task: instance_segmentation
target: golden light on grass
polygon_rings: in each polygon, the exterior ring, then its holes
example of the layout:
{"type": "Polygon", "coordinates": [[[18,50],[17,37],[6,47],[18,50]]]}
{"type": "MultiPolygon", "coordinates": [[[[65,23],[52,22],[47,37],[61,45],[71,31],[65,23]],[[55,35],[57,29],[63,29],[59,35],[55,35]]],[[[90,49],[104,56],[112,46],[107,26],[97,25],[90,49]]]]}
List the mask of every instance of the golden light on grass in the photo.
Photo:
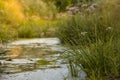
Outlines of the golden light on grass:
{"type": "Polygon", "coordinates": [[[11,19],[21,21],[25,18],[21,4],[19,1],[20,0],[4,0],[3,3],[4,3],[4,7],[5,11],[7,11],[8,14],[11,19]]]}
{"type": "Polygon", "coordinates": [[[11,49],[9,57],[11,59],[19,57],[22,52],[22,48],[18,46],[16,47],[11,49]]]}

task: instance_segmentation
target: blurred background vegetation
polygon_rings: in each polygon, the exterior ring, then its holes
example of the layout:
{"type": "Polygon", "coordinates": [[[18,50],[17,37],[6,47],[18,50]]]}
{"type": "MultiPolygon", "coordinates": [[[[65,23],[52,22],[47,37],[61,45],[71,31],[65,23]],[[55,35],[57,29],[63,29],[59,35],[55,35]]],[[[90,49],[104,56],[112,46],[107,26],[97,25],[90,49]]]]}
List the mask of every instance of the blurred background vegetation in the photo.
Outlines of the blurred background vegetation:
{"type": "MultiPolygon", "coordinates": [[[[54,20],[56,16],[57,11],[56,7],[52,1],[46,1],[48,2],[41,0],[35,0],[37,1],[31,0],[0,0],[0,39],[1,41],[5,41],[17,38],[26,38],[39,37],[43,37],[47,36],[48,37],[54,34],[54,33],[50,35],[46,35],[46,31],[51,32],[52,30],[53,29],[49,27],[50,25],[55,23],[55,20],[54,20]]],[[[54,32],[54,29],[53,30],[54,32]]]]}
{"type": "Polygon", "coordinates": [[[79,70],[80,72],[79,67],[80,68],[85,71],[88,76],[88,80],[119,80],[120,79],[116,79],[120,76],[120,50],[120,0],[0,0],[0,42],[7,42],[7,41],[16,39],[21,38],[31,38],[52,37],[56,37],[60,38],[63,43],[69,46],[71,50],[67,52],[62,56],[66,59],[67,59],[70,65],[71,73],[74,76],[78,76],[79,70]]]}
{"type": "Polygon", "coordinates": [[[0,0],[0,34],[0,40],[4,42],[5,41],[14,39],[19,38],[25,38],[42,37],[50,37],[54,36],[55,30],[56,28],[54,24],[55,24],[61,20],[61,18],[65,17],[67,15],[66,11],[66,7],[69,6],[71,7],[76,5],[80,2],[90,2],[95,0],[0,0]],[[46,34],[49,33],[51,34],[46,34]]]}
{"type": "Polygon", "coordinates": [[[120,29],[120,0],[96,0],[88,2],[83,2],[79,5],[75,4],[76,5],[68,9],[72,16],[70,16],[59,23],[58,35],[62,42],[67,45],[70,49],[65,52],[62,57],[68,60],[69,65],[71,74],[74,77],[79,77],[79,73],[81,72],[81,68],[87,75],[87,76],[86,80],[119,80],[120,78],[120,64],[119,60],[120,56],[120,29]],[[80,8],[77,7],[79,6],[80,8]]]}

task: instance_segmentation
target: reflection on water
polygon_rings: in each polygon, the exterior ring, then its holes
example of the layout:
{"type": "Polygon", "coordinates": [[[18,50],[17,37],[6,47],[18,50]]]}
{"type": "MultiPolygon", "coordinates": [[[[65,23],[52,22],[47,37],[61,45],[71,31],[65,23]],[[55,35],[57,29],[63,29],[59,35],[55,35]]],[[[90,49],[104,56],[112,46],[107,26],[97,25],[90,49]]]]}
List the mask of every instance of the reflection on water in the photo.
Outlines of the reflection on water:
{"type": "Polygon", "coordinates": [[[16,46],[22,48],[22,50],[19,56],[15,59],[13,59],[9,61],[4,60],[0,60],[0,61],[2,64],[0,69],[1,73],[0,80],[63,80],[66,76],[67,78],[68,70],[66,64],[62,64],[62,60],[57,57],[59,57],[61,52],[64,51],[65,48],[60,46],[60,40],[57,38],[41,38],[43,39],[39,39],[21,40],[17,41],[10,43],[9,43],[7,47],[10,49],[14,49],[16,46]]]}
{"type": "MultiPolygon", "coordinates": [[[[18,54],[17,58],[10,60],[4,60],[6,59],[0,60],[0,80],[79,80],[79,78],[71,78],[69,75],[69,74],[66,61],[59,58],[60,54],[64,51],[66,50],[66,48],[61,46],[60,44],[60,40],[57,38],[41,38],[39,39],[21,40],[16,41],[8,44],[7,47],[7,48],[11,50],[11,53],[19,53],[19,56],[18,54]],[[18,51],[19,49],[20,47],[20,51],[18,51]]],[[[85,73],[83,73],[79,75],[82,76],[84,76],[85,73]]]]}

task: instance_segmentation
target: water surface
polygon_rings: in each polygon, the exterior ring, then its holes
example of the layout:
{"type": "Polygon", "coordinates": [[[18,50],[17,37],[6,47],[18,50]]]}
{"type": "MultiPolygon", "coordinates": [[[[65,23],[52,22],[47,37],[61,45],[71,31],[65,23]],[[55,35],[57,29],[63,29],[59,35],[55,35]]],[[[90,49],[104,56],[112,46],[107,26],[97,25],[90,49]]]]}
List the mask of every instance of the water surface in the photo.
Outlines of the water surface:
{"type": "Polygon", "coordinates": [[[63,50],[64,52],[65,48],[60,45],[60,40],[57,38],[43,38],[37,39],[39,38],[35,39],[20,40],[12,42],[7,45],[7,48],[12,49],[13,49],[17,47],[23,48],[19,56],[11,61],[7,61],[4,59],[0,60],[2,64],[1,67],[1,73],[0,80],[64,80],[68,73],[67,64],[65,64],[65,60],[60,59],[59,57],[63,50]]]}

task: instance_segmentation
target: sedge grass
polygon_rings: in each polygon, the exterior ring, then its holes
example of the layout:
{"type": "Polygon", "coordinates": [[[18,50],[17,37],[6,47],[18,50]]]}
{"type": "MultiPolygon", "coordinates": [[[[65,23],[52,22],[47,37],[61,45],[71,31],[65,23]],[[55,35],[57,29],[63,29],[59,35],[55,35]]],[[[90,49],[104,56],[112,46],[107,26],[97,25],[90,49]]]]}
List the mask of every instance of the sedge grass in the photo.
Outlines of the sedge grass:
{"type": "Polygon", "coordinates": [[[112,5],[114,4],[108,1],[110,3],[105,3],[96,9],[99,9],[94,12],[95,13],[90,14],[86,14],[78,15],[80,14],[71,17],[64,21],[59,24],[60,28],[59,29],[58,36],[62,41],[63,42],[71,48],[66,52],[65,52],[63,56],[68,60],[70,67],[70,71],[73,77],[74,76],[79,76],[77,73],[81,71],[78,69],[82,69],[87,75],[87,80],[116,80],[114,79],[119,80],[120,72],[120,64],[119,60],[120,56],[120,37],[119,24],[120,26],[119,20],[120,22],[119,18],[115,18],[118,14],[116,16],[116,11],[117,9],[119,13],[118,6],[119,8],[118,3],[120,1],[116,0],[115,0],[116,5],[112,5]],[[105,5],[105,4],[109,4],[110,5],[105,5]],[[103,7],[104,4],[104,8],[103,7]]]}

